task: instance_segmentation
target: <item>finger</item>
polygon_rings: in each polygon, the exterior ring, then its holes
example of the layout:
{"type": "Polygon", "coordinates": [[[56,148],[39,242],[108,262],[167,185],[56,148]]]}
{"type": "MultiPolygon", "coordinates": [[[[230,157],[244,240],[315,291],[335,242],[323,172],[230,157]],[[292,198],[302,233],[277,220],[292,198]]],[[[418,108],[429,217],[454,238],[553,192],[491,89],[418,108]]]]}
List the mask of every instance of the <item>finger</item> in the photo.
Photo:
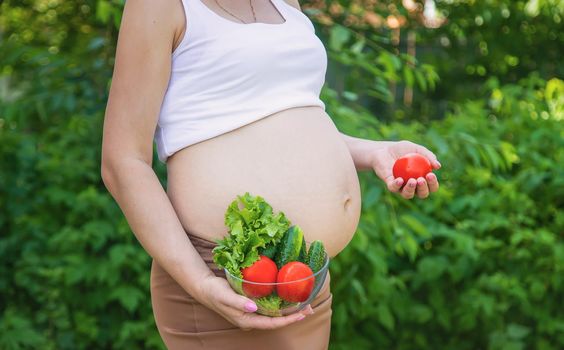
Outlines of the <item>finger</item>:
{"type": "Polygon", "coordinates": [[[401,192],[401,196],[406,199],[410,199],[413,198],[416,188],[417,181],[415,179],[411,178],[410,178],[406,184],[401,192]]]}
{"type": "Polygon", "coordinates": [[[273,317],[263,316],[256,314],[245,314],[245,319],[241,322],[242,324],[241,328],[248,329],[248,328],[257,329],[274,329],[286,326],[290,324],[304,319],[306,316],[302,311],[291,315],[279,317],[273,317]]]}
{"type": "Polygon", "coordinates": [[[423,146],[419,145],[417,145],[416,149],[416,153],[418,153],[424,156],[429,159],[433,168],[438,170],[441,166],[441,165],[437,158],[435,154],[423,146]]]}
{"type": "Polygon", "coordinates": [[[223,303],[224,305],[229,306],[233,308],[247,313],[251,313],[255,312],[258,308],[256,304],[250,299],[246,297],[239,295],[232,291],[228,293],[224,293],[219,297],[219,301],[223,303]]]}
{"type": "Polygon", "coordinates": [[[402,178],[395,178],[395,180],[393,174],[386,179],[387,185],[388,190],[391,192],[399,192],[400,189],[404,182],[402,178]]]}
{"type": "Polygon", "coordinates": [[[423,177],[419,177],[417,180],[417,187],[416,191],[418,198],[419,198],[423,199],[428,197],[429,195],[429,189],[427,183],[423,177]]]}
{"type": "Polygon", "coordinates": [[[310,304],[309,304],[302,310],[302,314],[303,313],[307,315],[310,315],[314,313],[314,311],[310,304]]]}
{"type": "Polygon", "coordinates": [[[439,188],[439,183],[437,178],[435,174],[431,172],[432,173],[427,174],[426,177],[428,185],[430,192],[436,192],[439,188]]]}

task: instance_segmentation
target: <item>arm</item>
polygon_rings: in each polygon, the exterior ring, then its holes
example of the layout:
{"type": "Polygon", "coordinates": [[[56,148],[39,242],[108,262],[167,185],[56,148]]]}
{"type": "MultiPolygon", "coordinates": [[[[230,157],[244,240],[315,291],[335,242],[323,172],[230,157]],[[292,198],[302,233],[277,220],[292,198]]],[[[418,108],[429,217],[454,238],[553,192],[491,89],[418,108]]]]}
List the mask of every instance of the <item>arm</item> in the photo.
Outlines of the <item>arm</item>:
{"type": "Polygon", "coordinates": [[[376,141],[357,138],[341,133],[350,153],[357,171],[369,170],[373,170],[378,177],[385,182],[389,191],[399,193],[406,199],[411,199],[416,195],[420,198],[426,198],[429,194],[438,190],[439,186],[438,179],[434,173],[429,173],[425,178],[411,179],[404,185],[403,179],[394,177],[392,173],[393,163],[399,158],[409,153],[418,153],[426,157],[430,160],[431,164],[434,169],[439,169],[441,165],[436,156],[430,151],[424,147],[408,141],[376,141]]]}
{"type": "Polygon", "coordinates": [[[152,168],[152,140],[160,107],[170,73],[170,55],[174,33],[173,21],[164,21],[167,6],[154,6],[148,1],[128,1],[125,5],[117,46],[115,64],[105,117],[103,132],[101,170],[103,182],[122,210],[132,230],[143,247],[189,294],[199,296],[198,281],[213,274],[191,244],[168,198],[152,168]]]}
{"type": "Polygon", "coordinates": [[[311,313],[311,308],[287,317],[272,318],[251,313],[257,309],[250,299],[235,293],[224,278],[216,277],[200,256],[190,241],[168,197],[152,168],[153,138],[159,113],[171,72],[171,55],[173,43],[177,38],[179,21],[184,22],[183,10],[176,0],[157,1],[145,0],[132,0],[125,3],[117,45],[115,65],[104,121],[102,148],[101,171],[103,182],[120,207],[137,239],[150,256],[172,276],[184,290],[204,305],[218,313],[234,324],[242,328],[277,328],[296,321],[303,315],[311,313]]]}
{"type": "Polygon", "coordinates": [[[357,170],[358,171],[362,171],[371,170],[374,168],[373,151],[377,149],[381,149],[394,143],[390,141],[377,141],[358,138],[347,135],[341,132],[341,134],[346,143],[357,170]]]}

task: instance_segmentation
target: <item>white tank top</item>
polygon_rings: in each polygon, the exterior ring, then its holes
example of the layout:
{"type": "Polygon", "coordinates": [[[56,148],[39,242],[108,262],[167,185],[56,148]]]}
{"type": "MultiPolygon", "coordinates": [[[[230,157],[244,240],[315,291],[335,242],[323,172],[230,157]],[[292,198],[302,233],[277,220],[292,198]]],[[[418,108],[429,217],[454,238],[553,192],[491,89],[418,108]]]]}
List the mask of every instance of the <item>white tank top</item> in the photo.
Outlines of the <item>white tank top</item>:
{"type": "Polygon", "coordinates": [[[325,80],[327,65],[327,54],[323,44],[316,35],[313,24],[306,15],[283,0],[270,0],[286,22],[275,24],[255,22],[247,24],[221,17],[199,0],[182,0],[186,17],[186,31],[182,40],[172,54],[171,76],[161,107],[158,121],[154,136],[159,160],[165,164],[168,157],[185,147],[230,131],[285,109],[301,106],[319,106],[325,110],[325,105],[319,95],[325,80]]]}

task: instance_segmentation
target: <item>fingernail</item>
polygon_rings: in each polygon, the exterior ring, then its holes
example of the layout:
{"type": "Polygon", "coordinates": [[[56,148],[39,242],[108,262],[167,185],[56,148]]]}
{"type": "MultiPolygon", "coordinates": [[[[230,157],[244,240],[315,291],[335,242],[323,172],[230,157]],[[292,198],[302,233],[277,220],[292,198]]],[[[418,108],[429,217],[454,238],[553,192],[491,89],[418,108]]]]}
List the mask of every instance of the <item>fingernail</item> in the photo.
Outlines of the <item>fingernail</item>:
{"type": "Polygon", "coordinates": [[[250,301],[246,303],[244,307],[246,311],[251,312],[255,312],[257,309],[257,305],[254,303],[250,301]]]}
{"type": "Polygon", "coordinates": [[[441,163],[438,161],[435,162],[438,164],[439,168],[442,167],[441,163]]]}
{"type": "Polygon", "coordinates": [[[302,315],[299,316],[297,320],[299,321],[304,319],[306,316],[302,314],[302,315]]]}

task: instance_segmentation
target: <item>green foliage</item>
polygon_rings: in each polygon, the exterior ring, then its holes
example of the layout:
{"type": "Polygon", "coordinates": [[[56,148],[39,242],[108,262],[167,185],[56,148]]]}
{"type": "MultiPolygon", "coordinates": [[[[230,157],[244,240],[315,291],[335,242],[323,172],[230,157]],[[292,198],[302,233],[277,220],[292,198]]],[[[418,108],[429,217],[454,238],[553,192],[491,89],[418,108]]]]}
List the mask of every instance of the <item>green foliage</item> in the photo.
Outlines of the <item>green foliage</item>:
{"type": "Polygon", "coordinates": [[[332,285],[335,301],[332,339],[333,348],[373,348],[375,343],[382,348],[407,349],[559,349],[564,347],[564,313],[560,306],[564,288],[564,214],[564,173],[563,82],[555,79],[547,83],[534,76],[516,85],[499,86],[495,79],[488,82],[484,98],[456,105],[445,119],[431,123],[383,124],[337,103],[329,105],[338,127],[370,139],[407,139],[427,146],[436,152],[444,167],[437,172],[441,182],[441,190],[426,201],[406,201],[386,191],[372,173],[360,173],[363,196],[362,220],[352,243],[331,263],[332,285]]]}
{"type": "Polygon", "coordinates": [[[432,66],[418,63],[416,58],[406,54],[395,54],[385,38],[381,34],[357,29],[339,24],[335,24],[319,33],[325,37],[326,46],[331,63],[330,73],[333,74],[333,68],[337,68],[336,64],[346,67],[346,77],[343,82],[344,86],[341,93],[345,100],[355,101],[359,99],[358,91],[362,91],[365,96],[386,102],[392,102],[394,98],[388,84],[401,82],[410,87],[416,86],[423,91],[433,89],[439,77],[432,66]]]}
{"type": "Polygon", "coordinates": [[[22,341],[34,344],[17,343],[18,337],[0,337],[0,348],[19,348],[68,349],[106,348],[115,343],[121,348],[156,348],[159,342],[151,312],[148,290],[150,259],[137,243],[119,209],[102,185],[99,175],[100,114],[85,116],[78,114],[69,116],[66,122],[48,127],[41,133],[24,132],[24,127],[11,120],[7,123],[15,128],[1,128],[0,166],[2,170],[0,192],[1,203],[0,228],[3,233],[0,242],[0,309],[5,310],[0,324],[15,334],[30,334],[22,341]]]}
{"type": "Polygon", "coordinates": [[[418,119],[422,117],[433,119],[439,114],[444,114],[446,101],[463,101],[469,98],[479,98],[481,94],[481,86],[491,77],[497,77],[502,84],[514,83],[534,72],[547,80],[553,77],[564,77],[564,66],[560,62],[564,54],[564,33],[561,28],[564,17],[564,2],[557,0],[491,0],[485,1],[463,0],[436,0],[438,8],[447,17],[448,22],[439,28],[431,30],[418,30],[419,44],[419,60],[435,66],[442,82],[433,93],[416,95],[415,105],[422,112],[414,114],[418,119]]]}
{"type": "MultiPolygon", "coordinates": [[[[102,120],[106,101],[111,59],[108,54],[115,39],[108,40],[103,33],[113,34],[113,30],[104,30],[89,17],[94,2],[34,2],[37,13],[30,12],[23,3],[1,3],[0,34],[13,33],[0,42],[0,52],[9,52],[0,56],[0,81],[8,83],[8,92],[0,95],[0,316],[0,349],[95,349],[110,348],[133,349],[160,349],[164,348],[155,326],[149,296],[150,258],[137,242],[115,201],[110,197],[100,178],[100,149],[102,120]],[[52,19],[55,8],[58,19],[52,19]],[[84,30],[80,34],[70,28],[84,30]]],[[[162,179],[164,168],[155,166],[162,179]]]]}

